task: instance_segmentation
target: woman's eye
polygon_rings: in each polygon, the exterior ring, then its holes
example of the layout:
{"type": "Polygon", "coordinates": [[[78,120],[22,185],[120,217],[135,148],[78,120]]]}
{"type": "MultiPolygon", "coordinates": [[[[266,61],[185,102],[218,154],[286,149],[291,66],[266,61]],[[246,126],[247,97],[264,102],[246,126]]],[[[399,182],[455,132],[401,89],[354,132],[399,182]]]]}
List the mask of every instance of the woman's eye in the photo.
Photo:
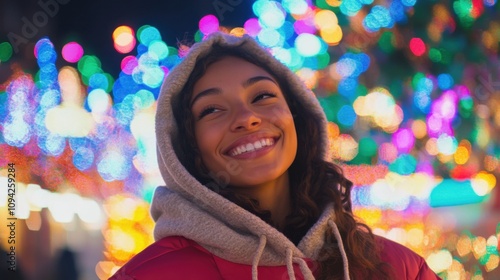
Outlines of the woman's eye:
{"type": "Polygon", "coordinates": [[[258,94],[255,98],[254,101],[254,102],[257,101],[264,99],[266,99],[276,97],[276,94],[271,93],[267,92],[266,92],[258,94]]]}
{"type": "Polygon", "coordinates": [[[211,106],[209,107],[208,107],[202,110],[198,116],[198,119],[200,119],[209,114],[216,112],[218,110],[215,107],[211,106]]]}

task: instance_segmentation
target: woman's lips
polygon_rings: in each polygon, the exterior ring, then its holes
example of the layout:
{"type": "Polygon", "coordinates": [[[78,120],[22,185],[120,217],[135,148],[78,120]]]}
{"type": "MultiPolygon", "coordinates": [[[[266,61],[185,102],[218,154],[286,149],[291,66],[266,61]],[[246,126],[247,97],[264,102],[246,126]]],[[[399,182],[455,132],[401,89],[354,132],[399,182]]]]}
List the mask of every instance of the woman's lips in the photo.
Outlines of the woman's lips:
{"type": "Polygon", "coordinates": [[[249,135],[245,136],[238,139],[228,147],[224,153],[227,157],[228,156],[241,159],[245,158],[249,158],[261,155],[272,149],[280,138],[281,137],[269,134],[256,133],[249,135]]]}
{"type": "Polygon", "coordinates": [[[268,137],[257,140],[252,143],[244,143],[230,150],[228,153],[231,156],[235,156],[251,152],[258,151],[267,147],[273,146],[275,142],[274,138],[268,137]]]}

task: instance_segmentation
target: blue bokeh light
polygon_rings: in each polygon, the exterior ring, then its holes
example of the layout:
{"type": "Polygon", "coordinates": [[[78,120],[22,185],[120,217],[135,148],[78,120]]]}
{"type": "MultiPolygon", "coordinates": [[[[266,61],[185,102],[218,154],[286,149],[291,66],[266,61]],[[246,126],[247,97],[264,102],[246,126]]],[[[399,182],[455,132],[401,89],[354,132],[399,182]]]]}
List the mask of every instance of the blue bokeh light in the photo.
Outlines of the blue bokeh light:
{"type": "Polygon", "coordinates": [[[451,88],[454,84],[454,81],[451,75],[444,73],[445,74],[440,74],[437,78],[438,87],[442,90],[446,90],[451,88]]]}
{"type": "Polygon", "coordinates": [[[75,150],[72,160],[75,167],[82,171],[89,169],[92,165],[95,157],[94,152],[90,149],[86,147],[80,147],[75,150]]]}

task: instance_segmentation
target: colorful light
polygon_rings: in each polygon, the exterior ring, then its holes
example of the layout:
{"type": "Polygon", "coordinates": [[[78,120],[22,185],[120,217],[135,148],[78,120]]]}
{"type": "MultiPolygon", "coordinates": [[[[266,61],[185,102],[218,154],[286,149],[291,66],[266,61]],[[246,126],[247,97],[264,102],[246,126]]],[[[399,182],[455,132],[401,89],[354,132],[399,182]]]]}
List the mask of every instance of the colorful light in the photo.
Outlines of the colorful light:
{"type": "Polygon", "coordinates": [[[138,61],[136,57],[134,56],[127,56],[123,58],[121,62],[121,66],[122,72],[128,75],[131,75],[136,67],[138,66],[138,61]]]}
{"type": "Polygon", "coordinates": [[[84,51],[81,45],[76,42],[70,42],[63,46],[62,51],[62,56],[67,62],[74,63],[78,62],[83,55],[84,51]]]}
{"type": "Polygon", "coordinates": [[[137,31],[137,37],[140,43],[144,46],[149,47],[151,43],[157,41],[161,41],[162,39],[161,35],[158,29],[155,27],[149,25],[145,25],[140,27],[137,31]]]}
{"type": "Polygon", "coordinates": [[[393,142],[398,149],[399,152],[404,153],[409,153],[413,148],[415,141],[415,139],[411,130],[409,129],[400,129],[394,133],[392,137],[393,137],[393,142]]]}
{"type": "Polygon", "coordinates": [[[154,41],[152,42],[151,42],[148,48],[148,52],[157,56],[158,60],[162,60],[169,56],[169,51],[168,47],[165,42],[161,41],[154,41]]]}
{"type": "Polygon", "coordinates": [[[386,27],[390,28],[394,25],[394,21],[391,15],[389,10],[383,6],[377,5],[372,8],[370,12],[363,21],[363,25],[367,31],[371,32],[375,32],[382,28],[386,27]]]}
{"type": "Polygon", "coordinates": [[[244,24],[244,28],[246,31],[246,33],[253,37],[255,37],[258,35],[262,28],[257,18],[249,18],[244,24]]]}
{"type": "Polygon", "coordinates": [[[202,33],[206,35],[210,34],[219,30],[219,22],[216,16],[212,15],[205,15],[199,22],[199,28],[202,33]]]}
{"type": "Polygon", "coordinates": [[[122,25],[116,28],[113,33],[112,36],[114,44],[114,48],[119,52],[125,54],[131,52],[134,48],[136,44],[136,40],[135,38],[133,29],[131,27],[122,25]]]}
{"type": "Polygon", "coordinates": [[[411,52],[416,56],[421,56],[426,52],[426,48],[425,44],[422,39],[418,38],[412,38],[409,45],[411,52]]]}
{"type": "Polygon", "coordinates": [[[479,203],[485,200],[484,196],[477,195],[472,186],[470,180],[460,181],[449,179],[445,179],[435,187],[432,191],[430,195],[430,207],[439,207],[459,205],[479,203]]]}
{"type": "Polygon", "coordinates": [[[8,61],[11,58],[13,51],[11,44],[7,42],[3,42],[1,43],[0,44],[0,63],[4,63],[8,61]]]}

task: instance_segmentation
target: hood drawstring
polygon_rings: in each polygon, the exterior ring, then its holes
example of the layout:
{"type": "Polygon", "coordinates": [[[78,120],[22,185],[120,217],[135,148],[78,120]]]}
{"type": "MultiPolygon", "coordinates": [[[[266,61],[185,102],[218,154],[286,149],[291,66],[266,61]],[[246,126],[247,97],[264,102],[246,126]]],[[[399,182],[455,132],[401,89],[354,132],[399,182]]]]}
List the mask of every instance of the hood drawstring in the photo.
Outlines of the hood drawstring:
{"type": "Polygon", "coordinates": [[[258,280],[258,265],[263,252],[267,241],[267,239],[265,235],[261,235],[260,238],[259,245],[255,254],[252,264],[252,280],[258,280]]]}
{"type": "MultiPolygon", "coordinates": [[[[315,279],[310,269],[305,261],[301,258],[297,257],[293,257],[293,252],[291,248],[287,248],[286,253],[286,263],[288,275],[290,280],[295,280],[295,274],[293,266],[293,262],[298,264],[303,275],[305,280],[313,280],[315,279]]],[[[266,235],[260,235],[259,245],[253,259],[252,266],[252,280],[258,280],[258,265],[261,257],[265,248],[267,241],[266,235]]]]}
{"type": "Polygon", "coordinates": [[[286,261],[287,269],[289,277],[290,280],[296,280],[295,275],[293,267],[293,257],[292,250],[291,248],[287,248],[286,253],[286,261]]]}
{"type": "Polygon", "coordinates": [[[350,280],[349,271],[348,261],[347,257],[343,243],[340,233],[340,232],[336,224],[333,220],[329,220],[328,223],[332,229],[334,235],[337,240],[339,247],[340,252],[343,260],[344,276],[344,280],[350,280]]]}
{"type": "Polygon", "coordinates": [[[297,263],[305,280],[313,280],[315,279],[312,272],[305,261],[301,258],[297,257],[293,257],[293,253],[291,248],[286,249],[286,260],[287,268],[290,280],[295,280],[295,271],[294,273],[293,263],[297,263]]]}
{"type": "Polygon", "coordinates": [[[304,279],[308,280],[310,279],[314,280],[315,279],[313,274],[309,267],[304,259],[298,257],[294,257],[293,260],[294,262],[299,264],[300,269],[304,277],[304,279]]]}

